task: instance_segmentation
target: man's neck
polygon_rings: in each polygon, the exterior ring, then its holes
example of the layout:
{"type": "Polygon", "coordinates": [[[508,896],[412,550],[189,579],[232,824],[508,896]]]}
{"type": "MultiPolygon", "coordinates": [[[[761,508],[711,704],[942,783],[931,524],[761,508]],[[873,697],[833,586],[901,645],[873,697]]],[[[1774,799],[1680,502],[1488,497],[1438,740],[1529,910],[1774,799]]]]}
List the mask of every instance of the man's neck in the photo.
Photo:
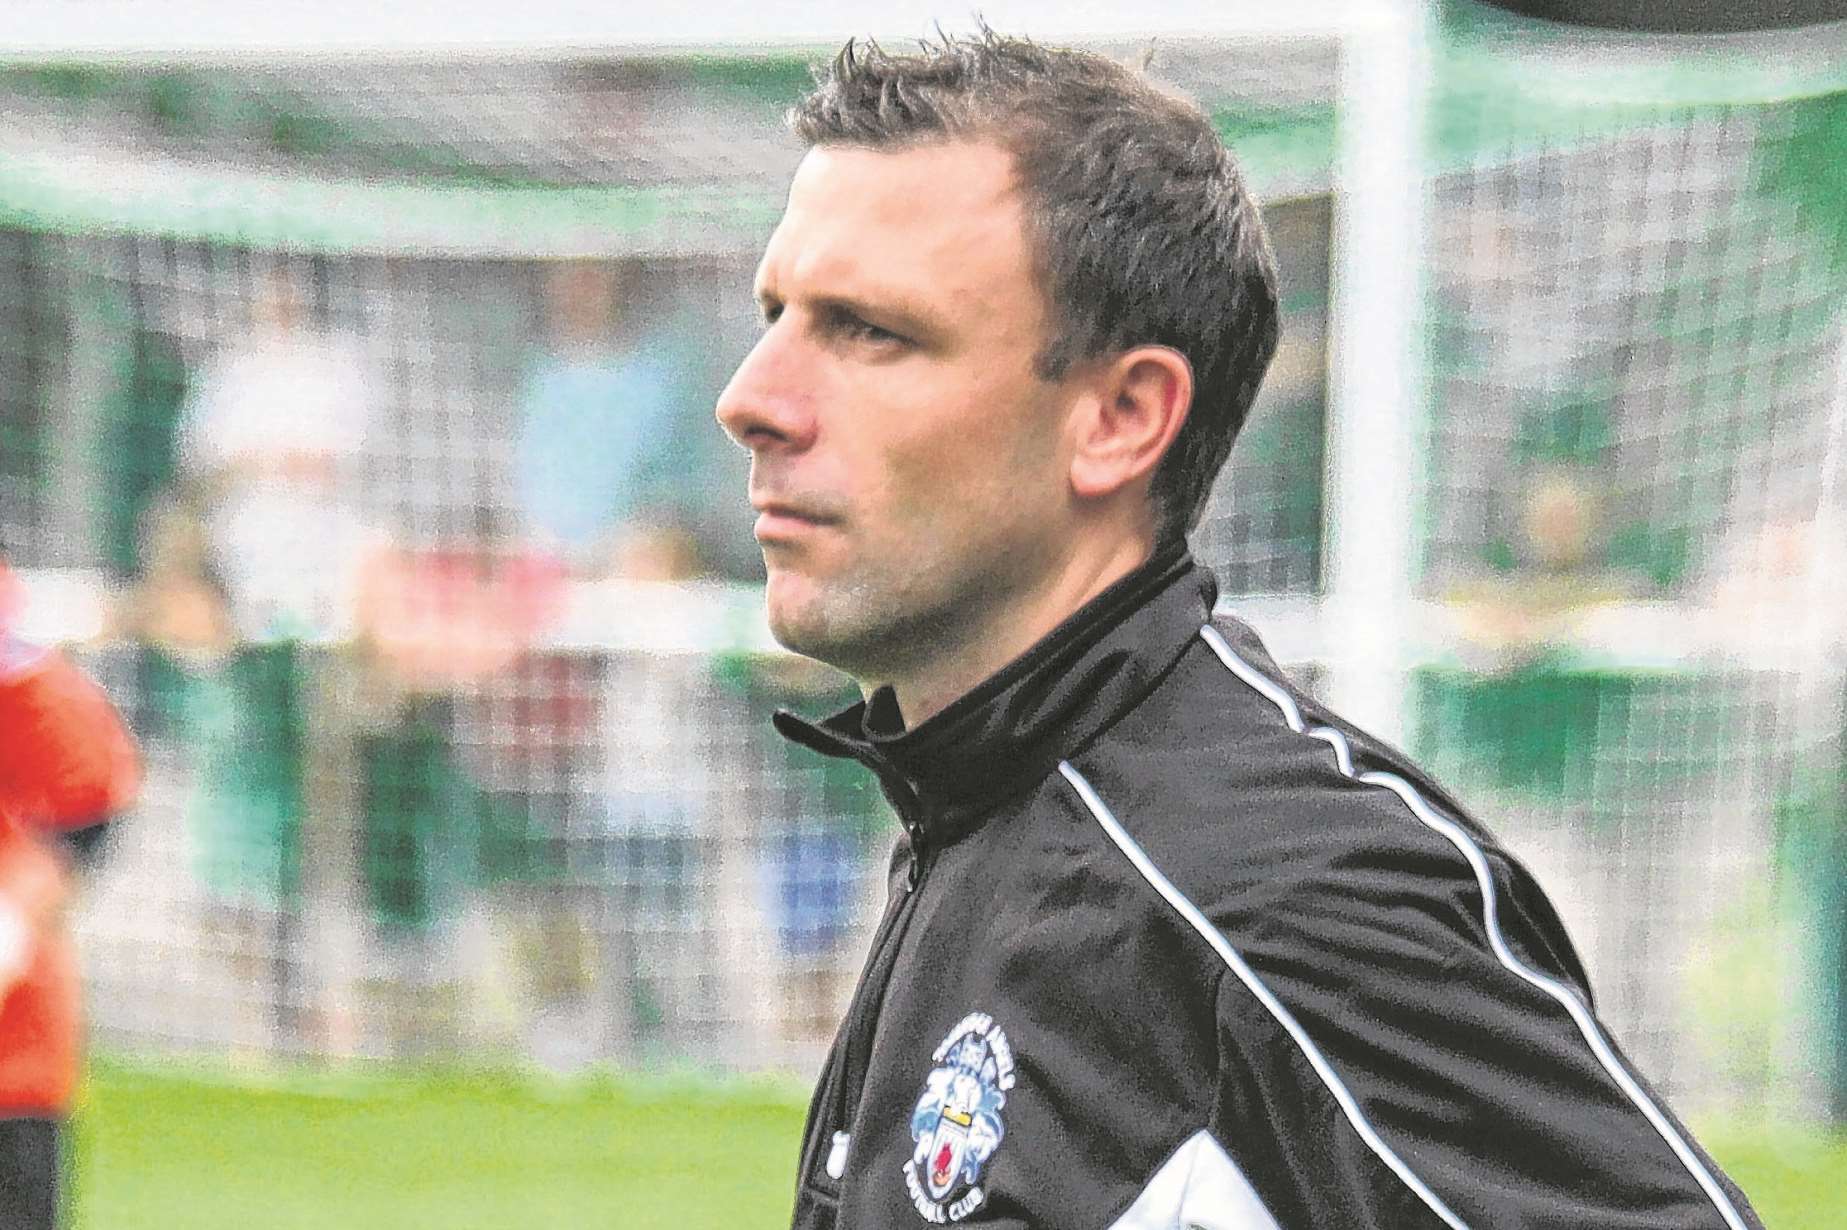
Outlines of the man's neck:
{"type": "Polygon", "coordinates": [[[1087,603],[1149,560],[1153,552],[1151,542],[1138,538],[1124,541],[1114,552],[1071,560],[1047,586],[1023,596],[1020,601],[995,609],[951,651],[937,656],[917,670],[881,681],[890,685],[907,729],[917,727],[1021,656],[1087,603]]]}

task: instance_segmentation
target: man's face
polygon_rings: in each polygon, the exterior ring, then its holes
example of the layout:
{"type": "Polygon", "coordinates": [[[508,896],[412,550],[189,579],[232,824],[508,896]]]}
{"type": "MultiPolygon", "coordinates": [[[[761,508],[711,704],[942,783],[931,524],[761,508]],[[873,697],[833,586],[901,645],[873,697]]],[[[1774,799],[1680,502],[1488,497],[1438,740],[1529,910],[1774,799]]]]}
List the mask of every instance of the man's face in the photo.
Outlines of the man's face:
{"type": "Polygon", "coordinates": [[[944,141],[887,153],[848,147],[816,147],[797,169],[784,215],[761,262],[755,287],[767,327],[719,399],[718,419],[752,454],[750,493],[768,573],[767,603],[771,629],[785,645],[873,682],[920,667],[1004,625],[1065,556],[1073,530],[1061,427],[1070,391],[1036,377],[1032,361],[1047,337],[1046,309],[1035,280],[1010,155],[991,145],[944,141]]]}

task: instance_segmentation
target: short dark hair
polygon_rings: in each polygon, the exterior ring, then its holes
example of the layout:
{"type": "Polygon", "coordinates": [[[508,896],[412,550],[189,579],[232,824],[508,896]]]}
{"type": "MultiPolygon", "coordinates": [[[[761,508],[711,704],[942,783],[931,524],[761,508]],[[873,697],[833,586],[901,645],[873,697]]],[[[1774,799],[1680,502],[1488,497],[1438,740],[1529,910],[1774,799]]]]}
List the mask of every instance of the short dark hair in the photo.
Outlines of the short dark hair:
{"type": "Polygon", "coordinates": [[[871,40],[849,40],[789,116],[790,127],[805,144],[898,148],[934,140],[990,140],[1012,153],[1026,200],[1029,236],[1053,331],[1035,364],[1042,379],[1059,379],[1073,364],[1149,344],[1168,345],[1189,359],[1197,385],[1188,419],[1156,471],[1153,485],[1158,531],[1163,540],[1181,536],[1196,525],[1278,343],[1277,279],[1262,220],[1233,157],[1201,110],[1106,57],[1000,36],[984,26],[975,35],[926,41],[917,54],[891,54],[871,40]]]}

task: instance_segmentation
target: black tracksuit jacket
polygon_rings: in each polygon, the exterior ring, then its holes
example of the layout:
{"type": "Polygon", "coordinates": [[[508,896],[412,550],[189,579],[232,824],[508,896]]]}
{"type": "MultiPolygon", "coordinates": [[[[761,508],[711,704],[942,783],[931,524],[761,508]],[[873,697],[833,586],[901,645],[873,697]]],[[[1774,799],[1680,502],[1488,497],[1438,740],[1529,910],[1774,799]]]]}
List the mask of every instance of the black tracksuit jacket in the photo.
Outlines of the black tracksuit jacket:
{"type": "Polygon", "coordinates": [[[1747,1202],[1626,1060],[1593,1014],[1582,967],[1552,907],[1528,873],[1416,767],[1293,689],[1248,627],[1213,612],[1212,576],[1174,547],[1104,593],[1013,664],[914,730],[903,730],[888,690],[818,725],[778,713],[783,734],[827,755],[856,757],[876,772],[905,829],[893,862],[889,905],[810,1106],[793,1224],[800,1230],[876,1230],[936,1223],[1066,1230],[1418,1230],[1422,1227],[1723,1230],[1760,1226],[1747,1202]]]}

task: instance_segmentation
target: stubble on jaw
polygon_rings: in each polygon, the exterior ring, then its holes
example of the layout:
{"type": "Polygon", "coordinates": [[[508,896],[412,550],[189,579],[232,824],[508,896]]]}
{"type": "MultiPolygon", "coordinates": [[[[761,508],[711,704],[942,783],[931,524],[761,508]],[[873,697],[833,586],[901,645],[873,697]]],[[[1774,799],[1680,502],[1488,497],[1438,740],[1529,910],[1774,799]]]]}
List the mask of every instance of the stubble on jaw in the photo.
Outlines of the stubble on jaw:
{"type": "Polygon", "coordinates": [[[887,683],[914,697],[937,697],[945,690],[959,696],[1006,663],[988,661],[995,641],[1005,639],[1007,621],[1018,617],[1009,604],[1019,593],[1017,577],[1042,567],[1031,551],[986,552],[956,577],[864,577],[815,587],[798,609],[779,618],[775,605],[770,610],[771,633],[786,649],[842,670],[868,691],[887,683]]]}
{"type": "Polygon", "coordinates": [[[829,583],[805,579],[809,591],[793,609],[772,602],[769,613],[770,629],[776,640],[790,651],[835,667],[863,683],[877,684],[913,666],[916,658],[928,656],[928,646],[942,640],[953,621],[941,614],[934,616],[922,611],[906,587],[864,578],[829,583]]]}

